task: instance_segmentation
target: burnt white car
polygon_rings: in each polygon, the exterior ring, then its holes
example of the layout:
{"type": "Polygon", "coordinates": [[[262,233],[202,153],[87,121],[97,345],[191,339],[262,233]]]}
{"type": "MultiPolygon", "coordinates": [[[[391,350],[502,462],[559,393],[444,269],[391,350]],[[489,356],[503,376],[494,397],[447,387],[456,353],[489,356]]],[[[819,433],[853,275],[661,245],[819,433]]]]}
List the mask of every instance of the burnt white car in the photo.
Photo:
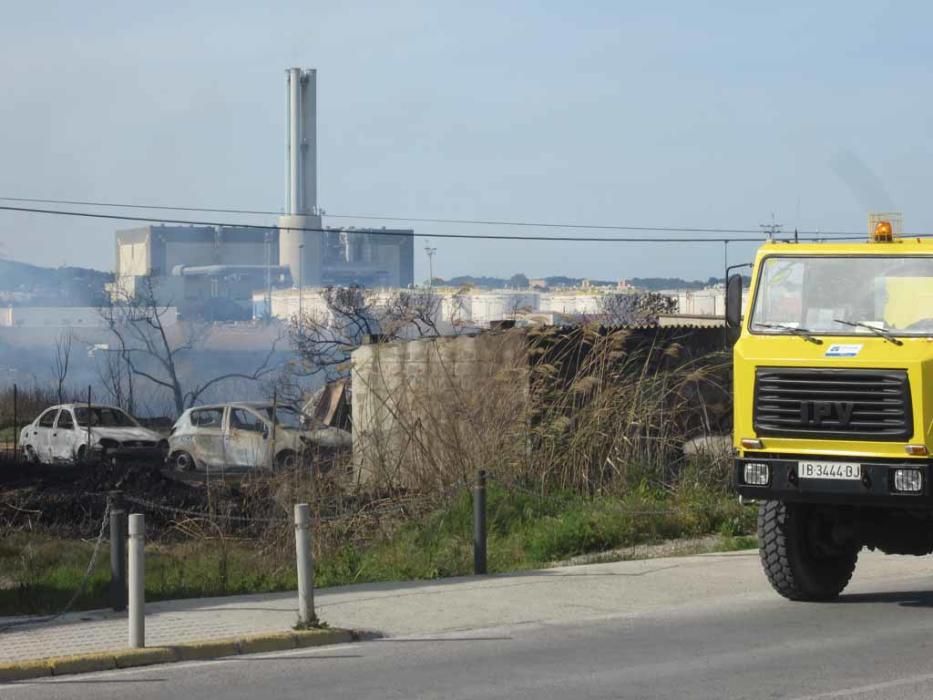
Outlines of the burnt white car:
{"type": "Polygon", "coordinates": [[[169,437],[169,462],[179,470],[223,468],[287,468],[295,466],[303,453],[311,447],[331,449],[349,447],[352,439],[347,431],[329,427],[310,430],[307,417],[292,407],[265,402],[243,402],[201,406],[186,410],[176,422],[169,437]]]}
{"type": "Polygon", "coordinates": [[[140,425],[135,419],[120,408],[100,405],[65,404],[51,407],[42,412],[32,423],[23,428],[20,434],[20,444],[28,461],[39,463],[69,463],[97,460],[139,462],[163,462],[168,445],[161,435],[140,425]]]}

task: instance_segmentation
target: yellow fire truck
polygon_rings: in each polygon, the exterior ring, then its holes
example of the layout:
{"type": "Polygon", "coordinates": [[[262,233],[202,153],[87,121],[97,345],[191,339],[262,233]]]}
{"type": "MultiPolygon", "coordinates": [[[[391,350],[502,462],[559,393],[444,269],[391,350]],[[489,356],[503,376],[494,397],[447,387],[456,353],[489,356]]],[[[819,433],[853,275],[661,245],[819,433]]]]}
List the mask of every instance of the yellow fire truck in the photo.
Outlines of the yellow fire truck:
{"type": "Polygon", "coordinates": [[[762,565],[770,583],[780,595],[793,600],[826,600],[836,597],[848,584],[863,546],[889,553],[922,555],[933,552],[933,490],[930,485],[933,444],[933,240],[898,235],[890,221],[877,221],[868,240],[856,242],[767,242],[756,255],[744,317],[742,311],[742,279],[732,275],[727,284],[727,323],[742,329],[734,348],[734,482],[741,497],[758,503],[758,532],[762,565]]]}

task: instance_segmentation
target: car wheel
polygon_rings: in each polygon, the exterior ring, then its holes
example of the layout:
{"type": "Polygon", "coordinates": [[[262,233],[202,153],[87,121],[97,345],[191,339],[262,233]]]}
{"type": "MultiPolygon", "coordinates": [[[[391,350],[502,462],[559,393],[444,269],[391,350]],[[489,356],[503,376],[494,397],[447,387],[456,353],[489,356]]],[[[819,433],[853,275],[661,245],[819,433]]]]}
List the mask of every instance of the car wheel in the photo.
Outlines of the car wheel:
{"type": "Polygon", "coordinates": [[[297,466],[298,458],[297,454],[294,451],[286,450],[279,453],[275,461],[275,465],[276,469],[283,470],[292,469],[297,466]]]}
{"type": "Polygon", "coordinates": [[[87,454],[86,445],[81,445],[78,449],[76,456],[76,463],[82,464],[86,462],[87,454]]]}
{"type": "Polygon", "coordinates": [[[176,471],[185,472],[194,470],[196,467],[196,463],[193,457],[188,453],[184,451],[176,452],[171,458],[171,461],[176,471]]]}
{"type": "Polygon", "coordinates": [[[31,464],[36,464],[40,463],[38,455],[35,451],[31,445],[26,445],[24,448],[25,457],[27,462],[31,464]]]}

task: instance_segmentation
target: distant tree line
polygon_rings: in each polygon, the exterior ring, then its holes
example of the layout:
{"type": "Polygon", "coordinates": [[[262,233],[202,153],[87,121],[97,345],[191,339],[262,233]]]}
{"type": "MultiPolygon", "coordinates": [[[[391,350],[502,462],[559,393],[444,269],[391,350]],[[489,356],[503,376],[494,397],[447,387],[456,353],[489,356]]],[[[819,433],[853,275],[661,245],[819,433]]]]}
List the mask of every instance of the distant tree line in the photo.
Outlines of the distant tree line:
{"type": "MultiPolygon", "coordinates": [[[[499,289],[527,289],[531,281],[524,273],[518,273],[508,278],[485,276],[462,275],[446,279],[435,277],[433,281],[435,286],[469,287],[499,289]]],[[[677,277],[635,277],[627,279],[628,283],[637,288],[652,291],[675,289],[686,289],[695,290],[722,283],[722,278],[710,277],[705,280],[687,280],[677,277]]],[[[618,281],[580,278],[564,276],[550,276],[541,278],[549,288],[578,287],[585,281],[594,286],[615,286],[618,281]]]]}

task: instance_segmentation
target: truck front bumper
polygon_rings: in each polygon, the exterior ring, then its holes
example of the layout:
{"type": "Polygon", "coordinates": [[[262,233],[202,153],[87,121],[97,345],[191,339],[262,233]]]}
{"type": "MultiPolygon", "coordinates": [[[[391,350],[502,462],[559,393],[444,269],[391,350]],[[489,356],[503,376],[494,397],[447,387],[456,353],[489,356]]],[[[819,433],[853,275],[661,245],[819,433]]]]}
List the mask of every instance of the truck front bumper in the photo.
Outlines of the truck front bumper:
{"type": "Polygon", "coordinates": [[[736,490],[744,499],[877,506],[913,509],[918,508],[933,508],[933,492],[930,485],[933,460],[890,460],[843,457],[802,455],[758,456],[748,455],[735,460],[733,477],[736,490]],[[800,461],[857,463],[861,465],[859,479],[800,478],[798,474],[800,461]],[[921,477],[920,491],[911,492],[898,491],[895,487],[895,473],[897,469],[919,470],[921,477]],[[768,482],[762,486],[745,483],[745,464],[751,464],[768,466],[768,482]]]}

